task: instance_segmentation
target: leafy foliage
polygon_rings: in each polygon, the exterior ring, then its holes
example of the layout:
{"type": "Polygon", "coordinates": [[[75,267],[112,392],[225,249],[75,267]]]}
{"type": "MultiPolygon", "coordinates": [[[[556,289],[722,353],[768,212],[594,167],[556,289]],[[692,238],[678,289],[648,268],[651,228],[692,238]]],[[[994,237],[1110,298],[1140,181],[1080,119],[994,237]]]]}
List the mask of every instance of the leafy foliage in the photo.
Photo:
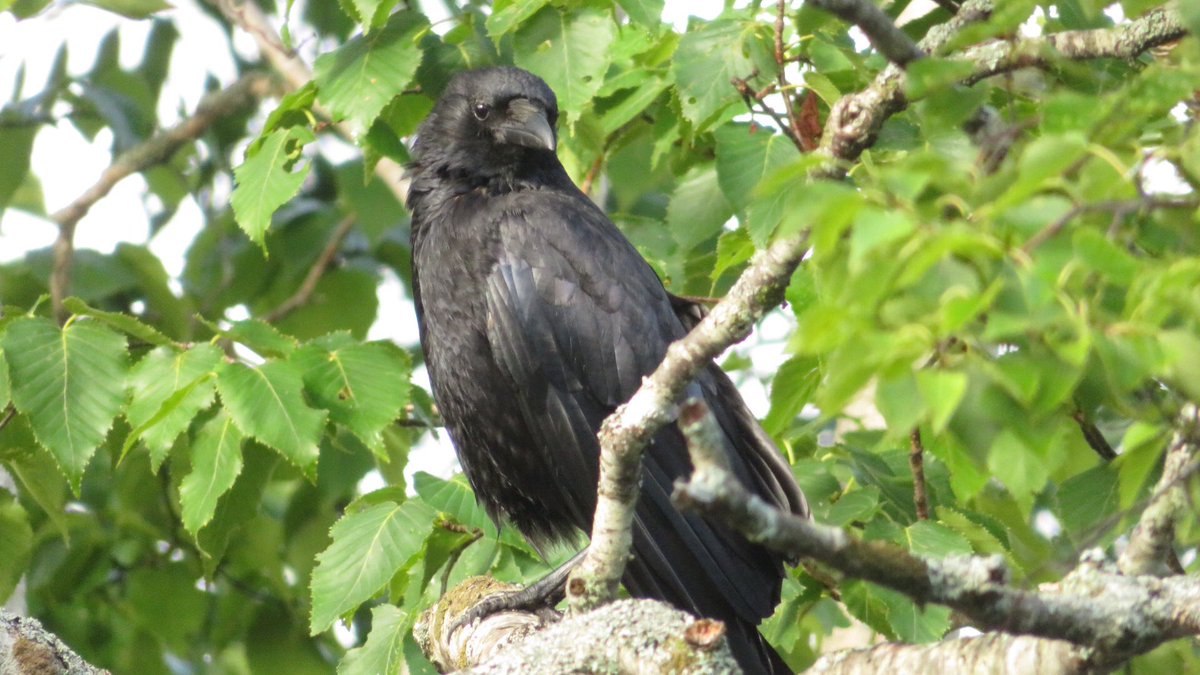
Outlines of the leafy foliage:
{"type": "MultiPolygon", "coordinates": [[[[906,69],[905,100],[839,181],[808,178],[820,161],[789,128],[780,85],[800,122],[824,123],[838,97],[868,87],[887,64],[839,22],[801,4],[786,6],[777,56],[775,6],[737,3],[678,29],[662,21],[662,0],[452,2],[437,20],[414,2],[344,0],[276,17],[299,42],[317,47],[313,81],[273,102],[226,115],[180,151],[141,172],[151,231],[191,212],[198,228],[178,275],[145,244],[121,244],[112,254],[76,250],[61,323],[46,300],[56,256],[49,248],[0,265],[0,464],[18,483],[16,499],[0,490],[0,599],[25,575],[30,609],[87,658],[116,672],[329,673],[428,672],[409,634],[414,618],[449,585],[475,573],[528,582],[569,552],[552,551],[546,560],[480,510],[465,479],[419,472],[433,442],[450,451],[425,388],[417,345],[368,340],[375,327],[413,322],[378,299],[411,294],[408,224],[401,199],[371,173],[381,162],[407,162],[407,143],[454,71],[494,63],[514,63],[538,72],[556,89],[562,111],[559,156],[679,295],[722,295],[753,254],[780,237],[808,228],[812,250],[787,288],[780,365],[739,372],[770,387],[764,426],[786,453],[819,521],[926,556],[1002,555],[1024,584],[1053,581],[1084,547],[1111,547],[1146,503],[1181,406],[1200,401],[1200,165],[1194,89],[1200,78],[1200,47],[1194,37],[1138,58],[1069,62],[963,83],[976,67],[961,50],[995,37],[1112,27],[1114,6],[1131,18],[1160,3],[1006,2],[935,55],[906,69]],[[910,455],[915,440],[922,445],[930,519],[917,518],[910,455]]],[[[100,43],[90,71],[69,70],[64,46],[41,87],[26,81],[0,111],[0,213],[49,218],[41,190],[59,177],[34,172],[35,139],[47,124],[65,123],[117,154],[141,147],[179,105],[163,82],[177,76],[170,55],[185,26],[148,0],[93,3],[124,16],[154,16],[141,59],[129,66],[116,31],[100,43]]],[[[864,582],[819,579],[796,568],[764,632],[797,669],[812,663],[829,633],[856,620],[891,640],[938,641],[952,625],[949,613],[864,582]]],[[[1174,643],[1132,662],[1131,670],[1200,668],[1195,644],[1174,643]]],[[[916,39],[949,16],[940,9],[903,27],[916,39]]],[[[1184,521],[1178,539],[1185,552],[1200,546],[1200,527],[1184,521]]],[[[19,2],[0,5],[26,22],[47,3],[19,2]]],[[[893,17],[911,3],[883,4],[893,17]]]]}

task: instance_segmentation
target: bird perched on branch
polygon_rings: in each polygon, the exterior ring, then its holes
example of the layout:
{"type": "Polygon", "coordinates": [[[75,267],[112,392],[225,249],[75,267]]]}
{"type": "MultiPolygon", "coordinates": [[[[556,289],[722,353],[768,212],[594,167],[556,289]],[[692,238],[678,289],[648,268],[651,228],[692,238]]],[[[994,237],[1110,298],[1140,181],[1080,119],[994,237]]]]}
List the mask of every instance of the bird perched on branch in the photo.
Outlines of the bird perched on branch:
{"type": "MultiPolygon", "coordinates": [[[[464,470],[480,502],[497,522],[507,518],[537,547],[574,539],[590,529],[596,502],[599,447],[596,434],[604,419],[637,390],[643,377],[657,368],[671,342],[684,336],[697,319],[698,308],[668,293],[654,272],[606,215],[574,185],[555,155],[557,108],[555,94],[538,76],[512,67],[496,67],[461,73],[450,82],[417,134],[409,202],[412,212],[413,281],[420,334],[435,398],[464,470]]],[[[785,672],[786,666],[755,628],[777,605],[784,569],[781,557],[721,526],[678,511],[669,500],[674,481],[691,470],[684,437],[672,423],[658,432],[646,450],[633,536],[633,557],[622,580],[632,595],[665,600],[695,614],[725,621],[734,656],[749,673],[785,672]]],[[[689,396],[702,397],[720,425],[734,472],[753,492],[787,511],[807,515],[807,506],[786,462],[744,404],[729,378],[712,364],[689,387],[689,396]]]]}

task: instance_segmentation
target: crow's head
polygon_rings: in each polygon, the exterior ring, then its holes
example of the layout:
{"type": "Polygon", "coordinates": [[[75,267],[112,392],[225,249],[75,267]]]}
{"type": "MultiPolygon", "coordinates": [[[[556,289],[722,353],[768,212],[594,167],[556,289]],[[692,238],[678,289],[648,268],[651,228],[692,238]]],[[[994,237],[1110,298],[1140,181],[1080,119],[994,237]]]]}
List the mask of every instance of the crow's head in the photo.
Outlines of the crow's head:
{"type": "Polygon", "coordinates": [[[414,152],[418,164],[458,173],[489,175],[514,172],[522,164],[545,163],[547,157],[552,157],[556,146],[555,125],[558,113],[555,95],[545,82],[529,72],[514,67],[493,67],[460,73],[449,83],[429,116],[418,130],[414,152]]]}

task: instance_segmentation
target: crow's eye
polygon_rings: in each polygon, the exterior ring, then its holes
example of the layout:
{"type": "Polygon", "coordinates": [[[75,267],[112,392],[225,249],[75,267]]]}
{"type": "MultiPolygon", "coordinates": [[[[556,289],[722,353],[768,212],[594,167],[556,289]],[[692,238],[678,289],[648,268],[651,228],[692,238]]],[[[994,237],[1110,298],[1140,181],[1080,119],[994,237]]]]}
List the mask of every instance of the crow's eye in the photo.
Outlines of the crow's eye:
{"type": "Polygon", "coordinates": [[[491,111],[491,106],[485,103],[476,103],[473,107],[473,113],[476,118],[481,121],[486,119],[489,115],[491,111]]]}

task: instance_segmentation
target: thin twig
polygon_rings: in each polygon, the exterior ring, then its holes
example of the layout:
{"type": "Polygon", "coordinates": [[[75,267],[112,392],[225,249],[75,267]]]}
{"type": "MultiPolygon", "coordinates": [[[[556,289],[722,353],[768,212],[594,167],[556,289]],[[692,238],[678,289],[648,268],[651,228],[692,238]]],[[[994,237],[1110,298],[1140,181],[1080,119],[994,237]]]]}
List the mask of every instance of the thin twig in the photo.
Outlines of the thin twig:
{"type": "Polygon", "coordinates": [[[783,43],[784,21],[786,13],[786,0],[778,0],[774,28],[774,55],[777,66],[777,77],[780,95],[783,99],[786,111],[788,135],[802,152],[806,151],[800,124],[788,87],[785,70],[786,66],[786,56],[783,43]]]}
{"type": "Polygon", "coordinates": [[[9,403],[5,409],[3,418],[0,421],[0,430],[2,430],[14,419],[16,412],[15,408],[12,403],[9,403]]]}
{"type": "MultiPolygon", "coordinates": [[[[282,76],[290,90],[300,89],[313,80],[312,69],[292,50],[287,49],[261,8],[254,2],[234,0],[206,0],[209,4],[215,6],[229,21],[249,34],[255,41],[260,51],[275,70],[282,76]]],[[[406,204],[409,182],[402,165],[384,156],[375,164],[374,173],[392,192],[396,199],[406,204]]],[[[333,128],[338,135],[352,143],[356,141],[354,132],[349,125],[343,122],[333,123],[333,128]]],[[[314,112],[326,119],[332,118],[320,104],[314,104],[314,112]]]]}
{"type": "Polygon", "coordinates": [[[1087,444],[1106,462],[1114,460],[1118,455],[1095,425],[1090,421],[1082,410],[1076,410],[1071,416],[1077,423],[1087,444]]]}
{"type": "Polygon", "coordinates": [[[603,150],[597,157],[589,169],[580,186],[581,191],[590,197],[593,184],[599,175],[602,168],[605,156],[603,150]]]}
{"type": "Polygon", "coordinates": [[[929,520],[929,508],[923,458],[924,449],[919,427],[914,427],[910,435],[910,449],[909,460],[914,484],[913,499],[918,520],[929,520]]]}
{"type": "Polygon", "coordinates": [[[338,225],[324,248],[313,264],[299,288],[289,297],[282,302],[278,306],[263,317],[264,322],[273,323],[279,321],[309,301],[318,284],[356,221],[356,216],[351,215],[344,218],[338,225]]]}
{"type": "Polygon", "coordinates": [[[1194,209],[1200,206],[1200,199],[1162,199],[1149,197],[1140,199],[1103,201],[1086,203],[1075,206],[1060,217],[1032,236],[1022,245],[1021,250],[1028,255],[1045,242],[1058,234],[1069,224],[1082,214],[1095,212],[1108,212],[1113,214],[1114,219],[1122,219],[1135,212],[1145,209],[1194,209]]]}
{"type": "Polygon", "coordinates": [[[73,239],[77,224],[99,200],[106,196],[117,183],[128,176],[169,160],[180,147],[196,139],[215,123],[241,109],[253,104],[270,93],[270,79],[261,73],[249,73],[226,89],[209,94],[201,100],[193,115],[171,128],[160,132],[120,156],[102,172],[97,182],[67,206],[53,214],[52,219],[60,229],[53,247],[53,262],[50,283],[51,297],[55,315],[62,321],[66,317],[61,303],[69,295],[74,248],[73,239]]]}

